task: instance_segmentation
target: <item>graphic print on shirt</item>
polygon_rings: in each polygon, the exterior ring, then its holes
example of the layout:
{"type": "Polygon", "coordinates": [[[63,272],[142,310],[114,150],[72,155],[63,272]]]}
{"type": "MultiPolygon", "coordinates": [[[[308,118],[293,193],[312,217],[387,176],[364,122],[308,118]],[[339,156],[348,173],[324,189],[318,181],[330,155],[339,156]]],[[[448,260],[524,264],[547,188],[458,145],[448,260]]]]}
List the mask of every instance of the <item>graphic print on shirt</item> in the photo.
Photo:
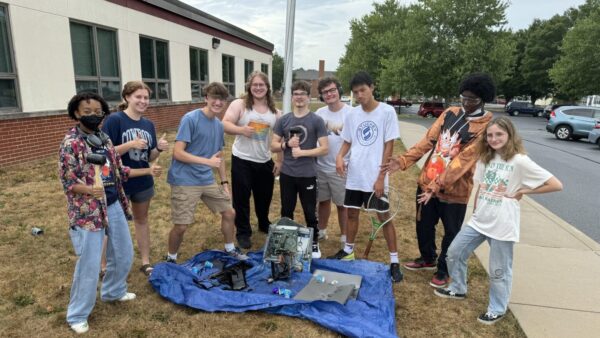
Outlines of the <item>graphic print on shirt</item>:
{"type": "Polygon", "coordinates": [[[299,145],[301,145],[307,140],[308,132],[306,127],[302,125],[297,125],[290,127],[288,133],[288,140],[294,136],[294,135],[298,136],[299,140],[299,145]]]}
{"type": "Polygon", "coordinates": [[[255,140],[263,142],[267,140],[268,134],[269,136],[270,127],[269,123],[259,120],[252,120],[248,122],[248,126],[254,128],[254,133],[251,138],[255,140]]]}
{"type": "Polygon", "coordinates": [[[357,128],[357,138],[359,143],[363,146],[368,146],[374,143],[377,138],[378,134],[378,128],[376,124],[372,121],[362,121],[357,128]]]}
{"type": "MultiPolygon", "coordinates": [[[[122,144],[126,143],[133,140],[140,139],[145,139],[148,145],[152,145],[152,138],[150,134],[146,131],[142,129],[136,128],[132,128],[125,131],[122,135],[122,144]]],[[[129,158],[134,161],[139,161],[148,162],[149,154],[148,149],[137,149],[133,148],[128,151],[129,158]]]]}
{"type": "Polygon", "coordinates": [[[101,168],[101,176],[104,188],[115,186],[115,180],[113,172],[110,162],[108,158],[108,152],[103,148],[101,149],[95,149],[92,151],[96,154],[104,155],[106,157],[106,161],[105,163],[101,168]]]}
{"type": "Polygon", "coordinates": [[[487,204],[497,206],[502,203],[502,198],[506,193],[509,181],[509,178],[514,170],[514,165],[504,163],[492,162],[486,166],[486,168],[483,180],[480,184],[478,201],[484,200],[487,204]]]}

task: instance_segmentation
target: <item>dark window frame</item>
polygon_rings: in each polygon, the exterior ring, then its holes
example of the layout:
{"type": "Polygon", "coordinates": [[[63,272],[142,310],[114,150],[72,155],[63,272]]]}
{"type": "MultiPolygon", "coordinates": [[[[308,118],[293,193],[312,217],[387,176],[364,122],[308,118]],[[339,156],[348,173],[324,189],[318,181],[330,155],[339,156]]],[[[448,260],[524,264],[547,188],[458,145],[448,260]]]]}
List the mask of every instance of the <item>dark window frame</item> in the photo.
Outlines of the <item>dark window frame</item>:
{"type": "Polygon", "coordinates": [[[254,60],[244,59],[244,79],[247,80],[249,76],[254,70],[254,60]]]}
{"type": "Polygon", "coordinates": [[[0,72],[0,80],[13,80],[15,98],[16,106],[12,107],[0,107],[0,113],[6,113],[10,112],[21,111],[22,105],[20,94],[18,77],[16,68],[12,32],[12,28],[10,22],[11,18],[10,17],[9,8],[8,4],[0,3],[0,5],[4,10],[6,18],[6,22],[7,42],[9,51],[7,56],[9,57],[12,67],[11,72],[0,72]]]}
{"type": "Polygon", "coordinates": [[[222,82],[228,90],[230,94],[232,97],[236,97],[235,90],[235,57],[232,55],[222,54],[222,82]],[[227,64],[232,66],[232,68],[227,72],[230,74],[230,78],[226,79],[229,81],[226,81],[225,76],[225,59],[228,58],[232,61],[227,64]]]}
{"type": "MultiPolygon", "coordinates": [[[[154,78],[146,78],[142,76],[142,81],[148,85],[153,91],[152,95],[151,102],[172,102],[171,70],[170,64],[169,42],[170,41],[140,34],[139,37],[139,42],[141,45],[141,39],[147,39],[152,41],[152,49],[153,53],[152,57],[153,61],[153,70],[154,78]],[[161,42],[166,44],[167,56],[166,54],[167,74],[167,79],[158,79],[158,67],[156,45],[156,41],[161,42]],[[168,89],[167,93],[168,97],[167,99],[161,99],[159,96],[159,84],[167,84],[168,89]]],[[[140,67],[143,68],[141,57],[142,59],[142,52],[140,48],[140,67]]],[[[141,69],[141,73],[143,74],[143,69],[141,69]]]]}
{"type": "MultiPolygon", "coordinates": [[[[102,92],[102,82],[118,82],[119,93],[122,87],[121,74],[118,29],[94,23],[92,23],[74,19],[69,19],[69,30],[71,30],[71,24],[75,24],[90,27],[92,30],[92,45],[94,53],[94,58],[97,75],[93,76],[76,75],[75,64],[75,52],[72,50],[74,73],[74,80],[77,88],[77,81],[93,82],[97,82],[97,93],[104,98],[105,96],[102,92]],[[116,53],[115,57],[117,69],[117,76],[103,76],[101,73],[99,47],[98,43],[97,30],[98,28],[102,30],[114,33],[116,47],[114,52],[116,53]]],[[[116,103],[120,101],[120,93],[119,98],[115,100],[106,99],[108,103],[116,103]]],[[[73,48],[72,41],[71,39],[71,47],[73,48]]]]}
{"type": "Polygon", "coordinates": [[[261,63],[261,72],[267,75],[268,77],[269,73],[269,64],[263,63],[261,63]]]}
{"type": "MultiPolygon", "coordinates": [[[[190,54],[189,52],[191,58],[191,51],[194,50],[198,52],[198,56],[195,65],[193,65],[197,67],[198,76],[199,80],[192,79],[192,74],[190,68],[190,89],[195,85],[199,87],[200,93],[200,97],[196,99],[193,95],[193,89],[192,91],[192,95],[191,97],[193,102],[200,102],[204,101],[204,96],[203,89],[209,82],[210,76],[209,63],[209,59],[208,50],[191,46],[189,48],[190,54]],[[206,57],[206,80],[202,80],[202,73],[201,60],[200,53],[205,53],[206,57]]],[[[192,61],[190,57],[190,67],[191,68],[193,60],[192,61]]]]}

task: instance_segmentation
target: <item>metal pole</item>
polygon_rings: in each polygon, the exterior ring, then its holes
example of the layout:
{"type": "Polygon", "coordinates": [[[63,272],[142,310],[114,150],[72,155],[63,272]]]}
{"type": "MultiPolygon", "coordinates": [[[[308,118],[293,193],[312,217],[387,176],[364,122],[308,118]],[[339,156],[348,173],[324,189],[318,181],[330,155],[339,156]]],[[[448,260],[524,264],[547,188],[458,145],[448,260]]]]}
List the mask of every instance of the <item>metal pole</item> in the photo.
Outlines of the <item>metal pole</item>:
{"type": "Polygon", "coordinates": [[[293,68],[293,52],[294,32],[295,10],[296,0],[288,0],[287,3],[286,26],[285,49],[284,86],[283,105],[282,109],[284,114],[291,112],[291,91],[293,68]]]}

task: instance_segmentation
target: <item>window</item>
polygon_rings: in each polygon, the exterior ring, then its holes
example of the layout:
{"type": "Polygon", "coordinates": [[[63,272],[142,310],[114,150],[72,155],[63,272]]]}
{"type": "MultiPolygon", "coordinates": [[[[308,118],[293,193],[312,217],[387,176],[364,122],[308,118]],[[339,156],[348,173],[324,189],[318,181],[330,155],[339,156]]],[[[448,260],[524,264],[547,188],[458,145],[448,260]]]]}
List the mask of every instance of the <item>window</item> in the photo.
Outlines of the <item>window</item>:
{"type": "Polygon", "coordinates": [[[231,96],[235,97],[235,71],[234,58],[235,57],[223,54],[222,57],[222,81],[225,86],[228,90],[231,96]]]}
{"type": "Polygon", "coordinates": [[[75,22],[70,22],[70,28],[72,51],[74,65],[76,92],[96,92],[110,102],[116,102],[120,101],[120,93],[121,89],[120,82],[116,31],[102,27],[75,22]]]}
{"type": "Polygon", "coordinates": [[[190,59],[190,70],[191,88],[192,100],[198,101],[203,99],[205,95],[202,91],[203,87],[208,84],[208,54],[206,50],[197,49],[197,48],[190,47],[189,53],[190,59]]]}
{"type": "Polygon", "coordinates": [[[589,117],[589,118],[593,117],[593,111],[592,109],[580,108],[574,108],[576,109],[572,109],[564,110],[563,112],[568,115],[582,117],[589,117]]]}
{"type": "Polygon", "coordinates": [[[151,100],[162,101],[170,101],[170,82],[169,59],[168,42],[152,38],[140,36],[140,51],[142,74],[142,80],[153,90],[151,100]]]}
{"type": "Polygon", "coordinates": [[[264,63],[261,63],[261,72],[265,73],[267,76],[269,73],[269,65],[264,63]]]}
{"type": "Polygon", "coordinates": [[[244,78],[245,80],[248,79],[249,75],[254,71],[254,62],[251,60],[244,60],[244,78]]]}
{"type": "Polygon", "coordinates": [[[20,107],[17,92],[17,79],[14,67],[14,63],[11,38],[9,29],[8,12],[6,5],[0,5],[0,109],[4,109],[13,110],[20,107]]]}

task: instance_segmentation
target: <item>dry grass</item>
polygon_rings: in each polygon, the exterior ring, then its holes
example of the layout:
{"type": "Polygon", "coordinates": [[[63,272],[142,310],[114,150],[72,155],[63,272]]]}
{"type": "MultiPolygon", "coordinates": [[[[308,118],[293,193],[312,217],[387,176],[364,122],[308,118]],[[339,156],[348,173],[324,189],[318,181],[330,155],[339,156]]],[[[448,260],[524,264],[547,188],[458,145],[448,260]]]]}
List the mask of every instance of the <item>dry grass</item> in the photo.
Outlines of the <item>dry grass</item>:
{"type": "MultiPolygon", "coordinates": [[[[36,163],[0,170],[0,254],[5,260],[0,269],[0,337],[58,337],[72,335],[65,322],[71,278],[76,259],[68,236],[64,196],[56,174],[56,158],[51,158],[36,163]],[[45,235],[34,237],[29,233],[32,226],[43,227],[45,235]]],[[[137,252],[129,280],[130,290],[138,294],[138,299],[128,304],[109,304],[98,301],[89,319],[91,328],[89,336],[117,337],[167,337],[184,336],[207,337],[334,337],[338,335],[308,321],[258,312],[238,313],[205,313],[175,305],[159,297],[138,269],[141,264],[137,252]]],[[[428,282],[432,275],[427,272],[405,272],[405,282],[394,286],[398,335],[410,337],[432,336],[469,337],[525,337],[512,314],[494,326],[489,327],[478,324],[475,317],[486,309],[488,284],[485,271],[473,258],[470,263],[469,297],[463,301],[446,300],[434,296],[428,282]]],[[[414,227],[414,197],[417,168],[392,176],[393,184],[400,187],[404,194],[402,208],[395,220],[401,259],[405,261],[418,256],[414,227]]],[[[222,236],[219,230],[220,219],[202,205],[196,212],[197,222],[187,231],[180,253],[181,259],[186,259],[203,250],[222,247],[222,236]]],[[[167,234],[171,227],[169,202],[170,190],[164,177],[157,180],[157,195],[153,200],[150,213],[151,225],[151,258],[155,263],[165,254],[167,234]]],[[[330,239],[322,243],[323,255],[330,255],[339,249],[337,220],[334,212],[330,221],[330,239]]],[[[371,259],[378,261],[389,261],[384,239],[380,234],[371,252],[371,259]]],[[[359,230],[358,253],[364,249],[370,227],[364,226],[359,230]]],[[[279,211],[279,189],[277,183],[271,213],[271,220],[277,219],[279,211]]],[[[255,250],[264,242],[265,236],[257,231],[253,238],[255,250]]],[[[166,168],[170,162],[170,152],[161,156],[160,163],[166,168]]],[[[168,140],[173,141],[175,134],[172,130],[168,135],[168,140]]],[[[303,220],[298,206],[297,220],[303,220]]],[[[227,152],[230,148],[232,138],[228,138],[227,152]]],[[[402,151],[399,141],[395,152],[402,151]]],[[[368,224],[366,217],[360,224],[368,224]]]]}

